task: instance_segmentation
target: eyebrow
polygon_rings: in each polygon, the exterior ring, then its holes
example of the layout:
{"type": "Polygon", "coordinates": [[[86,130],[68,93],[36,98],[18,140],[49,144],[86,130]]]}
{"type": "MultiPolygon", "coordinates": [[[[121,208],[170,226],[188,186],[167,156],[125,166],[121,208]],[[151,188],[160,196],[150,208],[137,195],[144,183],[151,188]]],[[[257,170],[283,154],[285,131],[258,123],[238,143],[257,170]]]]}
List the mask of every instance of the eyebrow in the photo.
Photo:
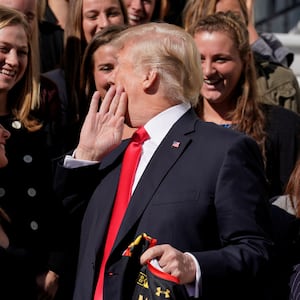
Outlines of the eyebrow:
{"type": "Polygon", "coordinates": [[[5,45],[3,46],[13,47],[17,47],[19,49],[28,50],[29,48],[27,44],[26,45],[22,45],[20,46],[16,45],[3,41],[0,40],[0,44],[5,45]]]}

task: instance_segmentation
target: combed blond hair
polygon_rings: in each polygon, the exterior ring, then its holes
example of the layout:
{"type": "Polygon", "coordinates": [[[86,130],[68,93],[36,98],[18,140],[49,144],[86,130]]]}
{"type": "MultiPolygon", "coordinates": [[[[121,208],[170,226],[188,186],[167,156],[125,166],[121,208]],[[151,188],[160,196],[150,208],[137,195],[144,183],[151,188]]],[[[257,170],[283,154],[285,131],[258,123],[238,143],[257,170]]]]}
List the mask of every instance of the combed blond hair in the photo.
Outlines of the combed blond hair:
{"type": "Polygon", "coordinates": [[[131,27],[121,32],[119,37],[111,43],[120,49],[130,43],[131,55],[135,68],[146,68],[156,70],[159,76],[164,95],[169,98],[177,102],[187,102],[197,106],[199,93],[202,83],[201,60],[197,48],[193,39],[190,35],[181,28],[175,25],[164,23],[150,23],[131,27]]]}

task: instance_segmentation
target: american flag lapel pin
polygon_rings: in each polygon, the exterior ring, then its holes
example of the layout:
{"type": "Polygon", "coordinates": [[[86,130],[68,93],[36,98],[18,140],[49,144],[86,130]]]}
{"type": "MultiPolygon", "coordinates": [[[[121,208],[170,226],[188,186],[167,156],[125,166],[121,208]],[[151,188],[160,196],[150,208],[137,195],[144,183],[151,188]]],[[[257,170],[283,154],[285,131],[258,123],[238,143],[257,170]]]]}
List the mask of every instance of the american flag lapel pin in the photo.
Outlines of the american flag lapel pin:
{"type": "Polygon", "coordinates": [[[178,141],[173,141],[172,146],[172,148],[179,148],[180,144],[180,142],[178,141]]]}

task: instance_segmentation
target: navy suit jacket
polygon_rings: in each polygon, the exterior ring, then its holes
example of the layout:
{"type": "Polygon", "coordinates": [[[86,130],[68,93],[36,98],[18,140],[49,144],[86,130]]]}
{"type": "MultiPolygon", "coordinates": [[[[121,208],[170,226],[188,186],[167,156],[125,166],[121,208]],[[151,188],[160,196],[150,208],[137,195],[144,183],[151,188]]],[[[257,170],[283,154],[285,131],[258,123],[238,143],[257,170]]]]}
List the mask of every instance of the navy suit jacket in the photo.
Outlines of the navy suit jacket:
{"type": "MultiPolygon", "coordinates": [[[[123,299],[131,299],[126,290],[126,282],[135,280],[134,275],[130,276],[121,254],[136,236],[144,232],[157,239],[159,244],[167,243],[183,252],[187,251],[193,254],[199,262],[202,276],[201,285],[202,299],[246,299],[254,291],[258,281],[269,260],[270,248],[272,244],[267,235],[269,220],[266,198],[266,183],[261,155],[255,141],[243,134],[201,121],[191,109],[175,123],[154,154],[139,182],[132,196],[110,256],[107,263],[104,285],[104,299],[114,300],[123,299]],[[172,146],[174,141],[179,141],[179,147],[172,146]]],[[[56,190],[68,205],[75,207],[82,201],[88,203],[83,218],[77,276],[74,300],[85,300],[92,299],[96,283],[109,220],[117,188],[123,153],[129,141],[125,141],[102,161],[100,165],[75,169],[66,169],[59,162],[56,172],[56,190]]]]}

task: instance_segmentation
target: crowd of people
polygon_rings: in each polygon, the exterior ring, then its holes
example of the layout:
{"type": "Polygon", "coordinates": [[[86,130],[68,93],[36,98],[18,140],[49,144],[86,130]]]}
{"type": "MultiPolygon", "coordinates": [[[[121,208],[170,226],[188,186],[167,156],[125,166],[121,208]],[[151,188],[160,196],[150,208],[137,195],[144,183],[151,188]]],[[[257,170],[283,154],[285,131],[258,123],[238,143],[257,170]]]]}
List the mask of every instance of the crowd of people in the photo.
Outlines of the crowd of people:
{"type": "Polygon", "coordinates": [[[0,0],[0,299],[57,300],[105,300],[152,299],[150,294],[168,294],[171,299],[214,299],[300,300],[300,157],[300,88],[296,77],[290,67],[295,55],[270,33],[260,33],[255,29],[253,0],[188,0],[184,1],[152,0],[0,0]],[[124,255],[140,235],[152,237],[156,242],[132,255],[124,255]],[[145,296],[140,286],[149,290],[145,296]]]}

